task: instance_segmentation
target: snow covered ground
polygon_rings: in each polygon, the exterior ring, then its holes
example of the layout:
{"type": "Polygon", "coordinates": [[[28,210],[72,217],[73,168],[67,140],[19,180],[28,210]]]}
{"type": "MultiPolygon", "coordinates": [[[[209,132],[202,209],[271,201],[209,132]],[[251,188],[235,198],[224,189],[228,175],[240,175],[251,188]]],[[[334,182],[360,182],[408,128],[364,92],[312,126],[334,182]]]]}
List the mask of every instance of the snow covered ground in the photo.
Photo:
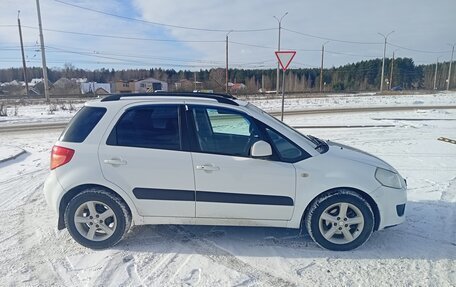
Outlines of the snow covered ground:
{"type": "MultiPolygon", "coordinates": [[[[0,147],[3,151],[5,145],[23,148],[28,152],[12,161],[0,163],[0,279],[0,286],[16,285],[103,286],[310,286],[456,286],[456,145],[436,140],[440,136],[456,139],[456,109],[407,111],[286,116],[286,122],[293,125],[330,125],[349,124],[353,125],[382,124],[393,125],[385,128],[300,129],[301,132],[351,145],[377,155],[395,166],[407,180],[409,185],[406,223],[374,234],[367,243],[357,250],[346,252],[332,252],[321,249],[306,235],[294,230],[275,228],[252,228],[209,226],[137,226],[132,228],[126,239],[112,249],[101,251],[88,250],[75,243],[65,230],[56,231],[56,217],[45,204],[41,188],[48,172],[50,148],[61,131],[41,131],[0,134],[0,147]]],[[[455,100],[447,95],[445,103],[455,100]]],[[[397,105],[383,101],[381,105],[397,105]]]]}
{"type": "MultiPolygon", "coordinates": [[[[323,97],[309,98],[286,98],[284,107],[285,111],[312,109],[346,108],[375,107],[408,106],[413,106],[417,107],[431,105],[456,105],[456,93],[452,92],[441,92],[433,94],[413,95],[398,94],[394,95],[355,95],[351,94],[341,95],[328,95],[323,97]]],[[[281,99],[263,99],[261,100],[248,100],[252,103],[268,112],[279,111],[281,106],[281,99]]]]}
{"type": "MultiPolygon", "coordinates": [[[[309,98],[287,98],[285,101],[285,110],[290,111],[312,109],[349,108],[374,107],[409,106],[417,107],[424,106],[451,105],[456,105],[456,92],[438,92],[440,93],[417,95],[408,95],[404,94],[388,95],[360,94],[330,94],[323,97],[309,98]]],[[[60,102],[51,106],[42,104],[38,105],[10,105],[7,109],[8,117],[0,117],[0,127],[15,124],[42,123],[64,123],[69,121],[76,111],[80,109],[83,104],[74,102],[71,103],[72,107],[67,103],[60,102]]],[[[261,99],[257,100],[249,99],[249,101],[261,108],[269,112],[279,111],[281,106],[281,99],[261,99]]]]}
{"type": "Polygon", "coordinates": [[[52,106],[43,104],[19,105],[12,105],[8,106],[7,111],[8,116],[4,117],[0,117],[0,127],[2,126],[14,124],[37,123],[48,122],[68,122],[71,118],[83,105],[83,103],[72,103],[72,107],[70,109],[70,105],[61,103],[52,106]]]}

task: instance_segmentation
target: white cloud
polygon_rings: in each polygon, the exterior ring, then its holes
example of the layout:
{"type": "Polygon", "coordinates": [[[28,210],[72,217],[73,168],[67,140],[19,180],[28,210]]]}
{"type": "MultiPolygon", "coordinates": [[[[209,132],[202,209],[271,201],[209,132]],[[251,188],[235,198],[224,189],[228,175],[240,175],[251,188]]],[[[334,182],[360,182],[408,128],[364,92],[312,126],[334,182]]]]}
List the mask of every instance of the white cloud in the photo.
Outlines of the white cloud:
{"type": "MultiPolygon", "coordinates": [[[[391,37],[391,42],[415,49],[428,50],[449,50],[445,43],[456,41],[453,27],[455,19],[452,11],[456,10],[456,2],[449,0],[426,1],[422,0],[385,1],[377,2],[361,0],[343,1],[338,0],[316,1],[284,1],[244,0],[220,1],[196,0],[188,1],[166,0],[127,0],[104,1],[78,0],[69,3],[117,14],[135,15],[145,20],[183,26],[228,30],[233,29],[248,29],[277,28],[277,23],[273,16],[280,16],[289,11],[282,24],[286,28],[318,36],[354,41],[381,42],[382,38],[376,33],[397,30],[391,37]],[[440,7],[438,12],[433,7],[440,7]]],[[[125,20],[80,9],[49,0],[40,0],[44,28],[98,34],[148,38],[163,38],[187,41],[221,41],[216,43],[184,43],[143,41],[82,36],[45,31],[45,41],[47,46],[79,51],[83,50],[98,56],[103,55],[108,58],[100,58],[58,53],[49,48],[47,55],[49,66],[62,66],[65,61],[80,67],[98,68],[105,67],[152,67],[175,64],[175,68],[186,67],[199,64],[186,59],[201,59],[201,67],[215,65],[224,66],[225,56],[225,32],[207,32],[165,27],[125,20]],[[123,62],[115,63],[117,58],[123,58],[123,62]]],[[[230,33],[230,41],[270,47],[266,48],[239,45],[232,42],[229,47],[231,66],[244,67],[274,67],[275,57],[273,53],[277,46],[277,30],[260,32],[242,33],[230,33]]],[[[0,66],[20,66],[20,51],[1,50],[2,47],[20,45],[16,27],[6,28],[1,25],[16,25],[17,10],[21,10],[22,25],[38,27],[35,1],[2,0],[0,18],[0,66]],[[8,62],[1,62],[5,59],[12,59],[8,62]]],[[[282,49],[298,49],[293,67],[319,66],[321,45],[325,40],[301,36],[282,30],[282,49]]],[[[337,65],[367,59],[361,55],[382,57],[382,45],[352,45],[332,41],[326,47],[325,66],[337,65]]],[[[400,57],[409,56],[420,62],[433,62],[438,55],[399,50],[395,54],[400,57]]],[[[38,30],[23,28],[25,45],[33,45],[38,39],[38,30]]],[[[35,53],[32,49],[27,51],[28,57],[35,53]]],[[[388,54],[394,50],[389,46],[388,54]]],[[[446,52],[442,59],[450,56],[446,52]]]]}

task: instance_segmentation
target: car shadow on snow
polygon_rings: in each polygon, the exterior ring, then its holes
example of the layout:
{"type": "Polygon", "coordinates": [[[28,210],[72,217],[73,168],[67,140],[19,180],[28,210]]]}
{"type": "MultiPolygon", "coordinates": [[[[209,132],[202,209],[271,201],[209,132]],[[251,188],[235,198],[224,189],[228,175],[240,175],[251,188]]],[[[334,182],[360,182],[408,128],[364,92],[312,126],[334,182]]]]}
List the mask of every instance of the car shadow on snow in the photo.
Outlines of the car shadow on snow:
{"type": "Polygon", "coordinates": [[[317,257],[347,259],[447,259],[456,260],[456,254],[456,203],[443,201],[407,202],[407,220],[404,224],[373,233],[368,242],[356,250],[345,252],[334,252],[322,249],[315,243],[305,231],[301,232],[295,229],[260,227],[200,226],[186,225],[150,225],[132,227],[126,238],[113,248],[125,251],[159,253],[181,253],[207,255],[225,255],[262,257],[279,256],[290,258],[313,258],[317,257]]]}

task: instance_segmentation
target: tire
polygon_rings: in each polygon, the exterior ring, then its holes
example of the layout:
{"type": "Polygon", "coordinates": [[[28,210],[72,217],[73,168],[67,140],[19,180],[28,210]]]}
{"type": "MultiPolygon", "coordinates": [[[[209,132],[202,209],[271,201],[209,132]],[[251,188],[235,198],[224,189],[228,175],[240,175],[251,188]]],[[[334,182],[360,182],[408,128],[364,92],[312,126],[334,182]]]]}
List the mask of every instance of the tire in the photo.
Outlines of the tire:
{"type": "Polygon", "coordinates": [[[104,190],[98,189],[90,189],[77,194],[68,204],[65,211],[65,223],[70,234],[76,242],[86,247],[93,249],[105,249],[113,246],[121,240],[129,230],[131,223],[131,216],[128,208],[122,199],[104,190]]]}
{"type": "Polygon", "coordinates": [[[314,241],[323,248],[335,251],[346,251],[354,249],[360,246],[366,242],[372,234],[374,226],[374,214],[368,202],[355,192],[350,190],[339,189],[314,200],[311,204],[310,208],[305,218],[305,224],[308,232],[314,241]]]}

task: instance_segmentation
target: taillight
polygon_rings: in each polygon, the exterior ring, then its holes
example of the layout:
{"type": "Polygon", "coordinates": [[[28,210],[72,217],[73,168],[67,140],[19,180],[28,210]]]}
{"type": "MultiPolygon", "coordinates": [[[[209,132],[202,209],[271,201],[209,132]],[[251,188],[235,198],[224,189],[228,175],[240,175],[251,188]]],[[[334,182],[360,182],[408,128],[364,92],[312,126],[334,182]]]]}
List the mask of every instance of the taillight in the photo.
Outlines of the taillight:
{"type": "Polygon", "coordinates": [[[59,146],[53,146],[51,154],[51,160],[50,169],[52,170],[67,163],[71,160],[73,156],[75,151],[71,149],[59,146]]]}

